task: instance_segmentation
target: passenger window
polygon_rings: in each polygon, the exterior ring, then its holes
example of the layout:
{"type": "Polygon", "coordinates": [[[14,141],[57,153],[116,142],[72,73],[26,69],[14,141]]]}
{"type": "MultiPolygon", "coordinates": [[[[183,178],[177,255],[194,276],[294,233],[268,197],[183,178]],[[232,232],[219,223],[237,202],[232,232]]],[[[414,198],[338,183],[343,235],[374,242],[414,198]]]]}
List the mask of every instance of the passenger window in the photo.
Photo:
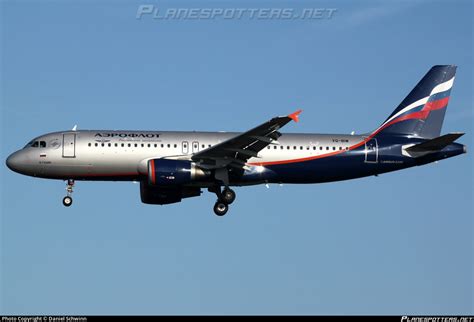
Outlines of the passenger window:
{"type": "Polygon", "coordinates": [[[121,147],[124,147],[124,143],[121,143],[121,147]]]}
{"type": "Polygon", "coordinates": [[[108,147],[111,147],[111,143],[108,143],[108,147]]]}
{"type": "Polygon", "coordinates": [[[150,146],[152,145],[148,144],[148,148],[152,147],[150,146]]]}
{"type": "Polygon", "coordinates": [[[95,143],[95,147],[98,147],[98,143],[95,143]]]}
{"type": "Polygon", "coordinates": [[[267,149],[270,149],[272,147],[268,146],[267,149]]]}
{"type": "Polygon", "coordinates": [[[157,148],[157,144],[154,144],[154,147],[157,148]]]}
{"type": "Polygon", "coordinates": [[[277,146],[274,146],[275,151],[277,148],[277,146]]]}
{"type": "Polygon", "coordinates": [[[320,146],[320,150],[323,150],[323,148],[324,147],[320,146]]]}
{"type": "Polygon", "coordinates": [[[205,148],[205,146],[206,145],[202,144],[202,148],[205,148]]]}
{"type": "Polygon", "coordinates": [[[298,148],[295,146],[292,148],[295,150],[298,148]]]}
{"type": "Polygon", "coordinates": [[[170,144],[167,144],[167,147],[170,148],[170,144]]]}
{"type": "Polygon", "coordinates": [[[88,143],[88,146],[91,147],[91,143],[88,143]]]}
{"type": "Polygon", "coordinates": [[[333,146],[333,150],[336,150],[336,147],[333,146]]]}
{"type": "Polygon", "coordinates": [[[342,150],[342,147],[339,147],[339,150],[342,150]]]}
{"type": "Polygon", "coordinates": [[[326,150],[329,150],[329,146],[328,147],[327,145],[326,150]]]}
{"type": "Polygon", "coordinates": [[[174,148],[177,148],[177,144],[174,144],[174,148]]]}
{"type": "Polygon", "coordinates": [[[131,147],[131,144],[129,142],[128,147],[131,147]]]}
{"type": "Polygon", "coordinates": [[[114,146],[117,147],[118,147],[118,143],[115,143],[114,146]]]}
{"type": "Polygon", "coordinates": [[[144,146],[143,142],[141,145],[142,149],[144,146]]]}
{"type": "Polygon", "coordinates": [[[101,143],[101,146],[104,147],[104,143],[101,143]]]}
{"type": "Polygon", "coordinates": [[[136,143],[135,142],[134,147],[138,147],[138,144],[136,143]]]}
{"type": "Polygon", "coordinates": [[[161,144],[161,148],[164,148],[164,144],[161,144]]]}
{"type": "Polygon", "coordinates": [[[303,150],[303,146],[300,146],[300,150],[303,150]]]}
{"type": "Polygon", "coordinates": [[[314,145],[313,150],[316,150],[316,146],[315,147],[314,145]]]}
{"type": "Polygon", "coordinates": [[[287,146],[287,150],[291,149],[290,148],[290,146],[287,146]]]}
{"type": "Polygon", "coordinates": [[[211,145],[211,144],[209,144],[208,146],[210,149],[211,145]]]}

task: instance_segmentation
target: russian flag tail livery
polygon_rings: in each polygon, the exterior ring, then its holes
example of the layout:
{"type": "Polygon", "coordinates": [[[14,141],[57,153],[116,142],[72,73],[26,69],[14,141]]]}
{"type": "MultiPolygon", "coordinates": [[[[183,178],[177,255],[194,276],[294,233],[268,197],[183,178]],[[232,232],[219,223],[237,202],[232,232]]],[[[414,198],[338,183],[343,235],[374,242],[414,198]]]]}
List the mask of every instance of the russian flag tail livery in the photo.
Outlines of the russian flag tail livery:
{"type": "Polygon", "coordinates": [[[381,134],[396,135],[406,135],[424,138],[434,138],[440,135],[441,129],[455,76],[456,66],[450,65],[439,65],[431,68],[428,72],[388,118],[382,124],[378,129],[373,132],[373,135],[381,134]]]}

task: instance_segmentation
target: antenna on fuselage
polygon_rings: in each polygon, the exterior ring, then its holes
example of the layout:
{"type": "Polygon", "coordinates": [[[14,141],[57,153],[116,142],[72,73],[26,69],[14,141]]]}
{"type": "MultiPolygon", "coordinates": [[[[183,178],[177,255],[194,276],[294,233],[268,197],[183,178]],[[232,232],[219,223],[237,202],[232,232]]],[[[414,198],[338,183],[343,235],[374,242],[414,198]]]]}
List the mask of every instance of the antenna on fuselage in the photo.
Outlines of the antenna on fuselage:
{"type": "Polygon", "coordinates": [[[72,131],[76,131],[77,129],[77,125],[74,125],[73,129],[72,127],[72,131]]]}
{"type": "Polygon", "coordinates": [[[356,134],[355,133],[355,131],[353,131],[349,134],[352,135],[356,134]]]}

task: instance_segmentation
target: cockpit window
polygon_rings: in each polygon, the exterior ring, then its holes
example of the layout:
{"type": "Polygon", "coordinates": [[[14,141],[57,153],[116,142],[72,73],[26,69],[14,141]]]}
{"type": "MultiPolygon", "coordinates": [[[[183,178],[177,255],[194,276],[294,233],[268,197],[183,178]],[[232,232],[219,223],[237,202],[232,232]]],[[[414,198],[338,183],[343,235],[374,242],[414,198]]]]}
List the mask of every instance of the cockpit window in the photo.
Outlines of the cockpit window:
{"type": "Polygon", "coordinates": [[[30,141],[25,147],[25,148],[30,147],[38,148],[38,147],[42,148],[46,148],[47,144],[46,145],[46,141],[38,141],[32,140],[34,141],[30,141]]]}

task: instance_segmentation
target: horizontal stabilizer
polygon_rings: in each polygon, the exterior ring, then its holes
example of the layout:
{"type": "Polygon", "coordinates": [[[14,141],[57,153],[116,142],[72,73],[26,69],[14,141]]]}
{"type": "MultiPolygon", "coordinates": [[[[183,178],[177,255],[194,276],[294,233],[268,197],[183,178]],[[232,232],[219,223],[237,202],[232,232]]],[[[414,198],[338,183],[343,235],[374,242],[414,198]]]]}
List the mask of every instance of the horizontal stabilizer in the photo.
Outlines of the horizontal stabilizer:
{"type": "Polygon", "coordinates": [[[409,153],[417,153],[424,152],[439,151],[447,146],[452,143],[465,133],[450,133],[430,140],[410,147],[405,149],[409,153]]]}

